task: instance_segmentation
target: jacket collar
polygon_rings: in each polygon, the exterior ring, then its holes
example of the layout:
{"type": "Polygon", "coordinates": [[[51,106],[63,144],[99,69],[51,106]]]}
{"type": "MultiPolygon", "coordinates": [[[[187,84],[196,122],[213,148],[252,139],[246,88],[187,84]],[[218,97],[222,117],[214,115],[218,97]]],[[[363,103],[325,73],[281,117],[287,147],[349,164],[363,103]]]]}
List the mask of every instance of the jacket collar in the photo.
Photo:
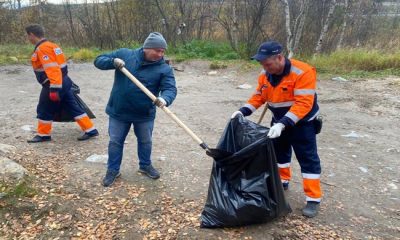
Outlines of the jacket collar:
{"type": "Polygon", "coordinates": [[[40,45],[48,40],[44,38],[45,39],[43,39],[36,44],[34,50],[35,51],[39,46],[40,45]]]}

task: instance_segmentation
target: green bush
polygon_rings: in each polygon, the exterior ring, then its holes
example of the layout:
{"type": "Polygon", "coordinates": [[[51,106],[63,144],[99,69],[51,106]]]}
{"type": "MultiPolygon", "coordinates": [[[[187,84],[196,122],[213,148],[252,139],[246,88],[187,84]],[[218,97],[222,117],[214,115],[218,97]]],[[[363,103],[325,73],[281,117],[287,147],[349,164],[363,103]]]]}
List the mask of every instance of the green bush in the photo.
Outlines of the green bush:
{"type": "Polygon", "coordinates": [[[197,59],[220,60],[226,60],[239,59],[239,55],[232,49],[228,43],[207,41],[194,40],[185,44],[179,45],[177,47],[169,49],[168,53],[176,56],[181,59],[197,59]]]}

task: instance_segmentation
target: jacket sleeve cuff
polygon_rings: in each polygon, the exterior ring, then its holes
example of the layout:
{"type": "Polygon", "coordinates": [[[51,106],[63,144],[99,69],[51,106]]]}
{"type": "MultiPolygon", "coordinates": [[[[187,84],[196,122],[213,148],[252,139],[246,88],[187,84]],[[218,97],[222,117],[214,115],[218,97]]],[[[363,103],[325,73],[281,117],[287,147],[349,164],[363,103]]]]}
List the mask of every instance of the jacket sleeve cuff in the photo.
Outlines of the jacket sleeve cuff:
{"type": "Polygon", "coordinates": [[[239,110],[246,118],[246,116],[250,116],[251,115],[253,111],[249,108],[245,106],[241,107],[239,110]]]}
{"type": "Polygon", "coordinates": [[[60,88],[55,88],[51,87],[49,88],[50,92],[58,92],[62,89],[60,88]]]}
{"type": "Polygon", "coordinates": [[[289,127],[293,127],[295,124],[295,122],[288,117],[284,116],[277,122],[280,123],[281,123],[285,125],[285,128],[289,127]]]}

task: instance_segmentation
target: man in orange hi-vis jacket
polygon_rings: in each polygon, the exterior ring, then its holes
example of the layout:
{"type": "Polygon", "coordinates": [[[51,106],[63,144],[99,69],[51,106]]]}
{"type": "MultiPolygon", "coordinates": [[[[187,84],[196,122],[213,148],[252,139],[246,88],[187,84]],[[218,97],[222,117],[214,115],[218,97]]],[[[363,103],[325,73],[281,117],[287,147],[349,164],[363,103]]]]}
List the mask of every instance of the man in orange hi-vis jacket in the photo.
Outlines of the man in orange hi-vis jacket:
{"type": "Polygon", "coordinates": [[[78,104],[75,99],[71,90],[72,82],[68,75],[68,70],[66,60],[60,47],[44,38],[44,30],[42,26],[34,24],[26,27],[27,38],[35,47],[34,51],[31,58],[32,66],[38,82],[42,85],[39,101],[37,108],[37,114],[38,122],[37,135],[27,141],[30,143],[42,142],[51,140],[51,136],[52,122],[55,114],[61,107],[69,112],[84,132],[83,136],[77,137],[80,141],[89,139],[95,136],[98,136],[98,132],[89,118],[82,108],[78,104]]]}
{"type": "Polygon", "coordinates": [[[291,176],[290,164],[293,149],[301,167],[303,182],[303,186],[307,203],[303,210],[303,215],[309,217],[313,217],[317,215],[322,195],[320,184],[320,177],[321,171],[320,160],[317,152],[316,135],[319,131],[319,108],[317,103],[316,86],[316,72],[315,68],[303,62],[297,60],[285,58],[282,54],[282,45],[275,41],[271,41],[261,44],[256,55],[251,58],[256,60],[262,65],[264,69],[260,74],[258,78],[258,85],[254,94],[240,110],[233,113],[232,118],[238,115],[250,116],[257,108],[266,103],[273,116],[270,129],[268,135],[274,142],[274,146],[280,175],[284,190],[288,189],[291,176]]]}

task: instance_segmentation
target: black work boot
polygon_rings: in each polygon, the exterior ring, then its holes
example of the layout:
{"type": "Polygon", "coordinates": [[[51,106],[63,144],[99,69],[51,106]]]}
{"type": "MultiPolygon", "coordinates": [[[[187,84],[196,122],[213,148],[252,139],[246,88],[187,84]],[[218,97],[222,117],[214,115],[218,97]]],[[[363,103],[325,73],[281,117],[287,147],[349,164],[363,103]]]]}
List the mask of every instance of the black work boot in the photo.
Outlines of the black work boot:
{"type": "Polygon", "coordinates": [[[97,136],[99,135],[99,133],[97,129],[95,129],[91,131],[86,133],[86,132],[81,136],[77,138],[79,142],[80,141],[84,141],[97,136]]]}
{"type": "Polygon", "coordinates": [[[307,201],[307,203],[305,207],[303,208],[302,212],[304,216],[311,218],[315,217],[318,213],[319,207],[319,202],[311,201],[307,201]]]}
{"type": "Polygon", "coordinates": [[[137,171],[144,174],[153,179],[158,179],[160,177],[160,173],[151,165],[147,165],[149,166],[140,166],[139,170],[137,171]]]}
{"type": "Polygon", "coordinates": [[[102,182],[104,187],[108,187],[112,185],[118,177],[122,176],[121,175],[119,171],[109,170],[107,170],[106,175],[103,179],[103,181],[102,182]]]}
{"type": "Polygon", "coordinates": [[[37,135],[35,136],[31,139],[26,141],[29,143],[36,143],[49,141],[51,140],[51,136],[41,136],[37,135]]]}

